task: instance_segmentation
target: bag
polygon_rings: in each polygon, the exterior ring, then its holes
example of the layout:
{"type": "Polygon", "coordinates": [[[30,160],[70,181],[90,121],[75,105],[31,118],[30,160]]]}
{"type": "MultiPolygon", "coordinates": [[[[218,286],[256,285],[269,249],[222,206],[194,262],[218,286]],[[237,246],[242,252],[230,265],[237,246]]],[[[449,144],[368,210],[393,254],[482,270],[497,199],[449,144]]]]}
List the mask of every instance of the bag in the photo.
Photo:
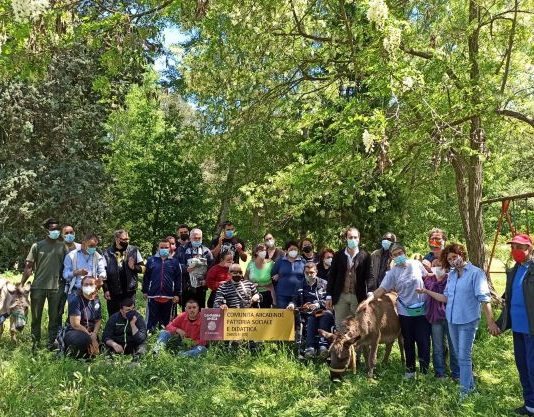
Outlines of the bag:
{"type": "Polygon", "coordinates": [[[426,303],[425,301],[416,303],[409,306],[404,303],[399,297],[398,299],[399,303],[403,306],[406,311],[407,315],[411,317],[422,316],[426,315],[426,303]]]}

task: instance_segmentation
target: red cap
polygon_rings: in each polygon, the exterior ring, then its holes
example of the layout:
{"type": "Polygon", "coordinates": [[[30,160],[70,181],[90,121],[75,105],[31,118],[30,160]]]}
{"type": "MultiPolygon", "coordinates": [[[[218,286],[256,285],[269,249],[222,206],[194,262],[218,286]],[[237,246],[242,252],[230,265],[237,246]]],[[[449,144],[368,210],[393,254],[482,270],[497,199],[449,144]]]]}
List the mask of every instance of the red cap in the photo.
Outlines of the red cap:
{"type": "Polygon", "coordinates": [[[507,242],[507,244],[511,244],[514,243],[532,246],[532,241],[529,235],[525,234],[516,234],[511,241],[507,242]]]}

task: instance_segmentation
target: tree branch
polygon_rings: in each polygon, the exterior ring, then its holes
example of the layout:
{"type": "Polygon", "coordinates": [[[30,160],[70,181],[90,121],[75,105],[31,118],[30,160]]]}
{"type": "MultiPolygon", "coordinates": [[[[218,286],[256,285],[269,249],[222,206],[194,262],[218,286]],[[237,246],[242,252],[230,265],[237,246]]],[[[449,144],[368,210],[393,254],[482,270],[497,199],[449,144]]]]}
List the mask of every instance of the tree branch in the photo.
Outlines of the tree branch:
{"type": "Polygon", "coordinates": [[[503,94],[505,90],[509,73],[512,51],[514,40],[516,29],[518,12],[518,8],[519,0],[515,0],[515,10],[511,28],[508,41],[508,46],[506,54],[506,62],[500,90],[500,93],[503,94]]]}
{"type": "Polygon", "coordinates": [[[404,52],[410,55],[411,55],[426,59],[430,59],[434,58],[434,53],[430,52],[422,51],[418,51],[411,48],[406,47],[405,45],[401,44],[400,49],[404,52]]]}
{"type": "Polygon", "coordinates": [[[293,0],[290,1],[292,12],[292,13],[296,26],[299,35],[305,38],[313,40],[320,42],[332,42],[332,38],[330,37],[324,37],[313,35],[306,33],[302,25],[301,21],[298,17],[295,9],[293,0]]]}
{"type": "Polygon", "coordinates": [[[534,118],[517,111],[506,109],[497,109],[495,112],[498,114],[509,117],[519,120],[528,124],[532,127],[534,128],[534,118]]]}

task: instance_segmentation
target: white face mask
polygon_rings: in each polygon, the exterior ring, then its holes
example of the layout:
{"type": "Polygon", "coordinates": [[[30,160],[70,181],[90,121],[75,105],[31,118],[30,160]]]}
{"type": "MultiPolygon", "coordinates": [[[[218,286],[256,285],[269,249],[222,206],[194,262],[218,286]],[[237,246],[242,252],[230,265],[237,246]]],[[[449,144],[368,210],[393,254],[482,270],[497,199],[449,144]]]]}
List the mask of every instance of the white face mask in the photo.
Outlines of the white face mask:
{"type": "Polygon", "coordinates": [[[296,250],[292,250],[288,252],[288,256],[292,258],[296,258],[298,255],[298,251],[296,250]]]}
{"type": "Polygon", "coordinates": [[[83,294],[87,295],[91,295],[95,292],[96,288],[95,286],[83,286],[82,288],[83,294]]]}
{"type": "Polygon", "coordinates": [[[265,251],[261,251],[257,252],[257,254],[258,258],[263,259],[265,259],[267,254],[267,252],[265,251]]]}
{"type": "Polygon", "coordinates": [[[434,274],[439,278],[443,277],[446,273],[446,271],[441,267],[432,267],[431,269],[434,274]]]}
{"type": "Polygon", "coordinates": [[[328,258],[324,260],[324,264],[327,266],[331,266],[332,262],[332,258],[328,258]]]}
{"type": "Polygon", "coordinates": [[[265,244],[268,246],[266,247],[273,248],[275,246],[275,242],[274,239],[269,239],[265,241],[265,244]]]}

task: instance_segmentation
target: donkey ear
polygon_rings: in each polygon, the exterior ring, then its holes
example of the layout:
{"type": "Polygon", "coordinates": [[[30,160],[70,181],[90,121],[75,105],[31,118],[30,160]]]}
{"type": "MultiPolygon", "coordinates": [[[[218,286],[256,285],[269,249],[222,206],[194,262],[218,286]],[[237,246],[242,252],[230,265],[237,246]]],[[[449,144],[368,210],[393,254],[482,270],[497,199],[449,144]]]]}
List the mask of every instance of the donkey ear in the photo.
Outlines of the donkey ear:
{"type": "Polygon", "coordinates": [[[334,339],[335,335],[324,330],[320,329],[318,331],[322,337],[323,337],[329,341],[332,341],[334,339]]]}
{"type": "Polygon", "coordinates": [[[7,283],[7,285],[6,286],[9,293],[12,294],[16,291],[16,287],[15,284],[11,283],[7,283]]]}

